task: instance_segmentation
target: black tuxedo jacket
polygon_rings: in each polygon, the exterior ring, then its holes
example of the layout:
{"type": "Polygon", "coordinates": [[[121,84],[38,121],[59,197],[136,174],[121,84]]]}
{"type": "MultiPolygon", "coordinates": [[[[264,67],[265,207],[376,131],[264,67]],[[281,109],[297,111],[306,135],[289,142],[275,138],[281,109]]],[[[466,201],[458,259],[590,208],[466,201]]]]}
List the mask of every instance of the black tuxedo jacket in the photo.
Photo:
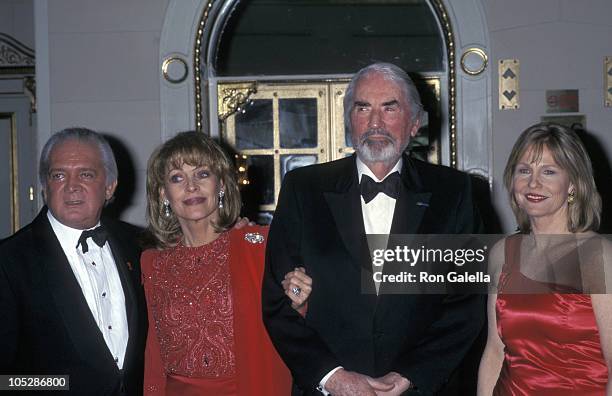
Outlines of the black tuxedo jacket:
{"type": "MultiPolygon", "coordinates": [[[[381,295],[361,293],[361,277],[369,272],[371,278],[372,267],[364,229],[355,156],[295,170],[286,175],[269,235],[263,289],[263,310],[264,320],[273,342],[294,376],[294,380],[305,394],[312,393],[324,375],[337,366],[376,377],[395,371],[412,381],[420,394],[432,394],[441,389],[462,360],[484,323],[484,296],[450,295],[381,295]],[[292,309],[281,284],[285,274],[298,266],[304,266],[313,283],[306,318],[302,317],[292,309]]],[[[445,167],[428,164],[404,156],[401,191],[396,203],[391,232],[397,234],[447,234],[480,232],[481,223],[473,204],[470,180],[467,174],[445,167]]]]}
{"type": "Polygon", "coordinates": [[[144,296],[141,285],[139,264],[140,250],[136,241],[137,229],[124,223],[103,219],[102,223],[108,229],[110,245],[122,284],[126,302],[129,336],[123,370],[119,370],[89,309],[86,300],[47,218],[47,211],[44,207],[33,222],[0,245],[0,374],[69,374],[70,392],[59,392],[63,394],[88,395],[142,394],[144,350],[147,323],[144,296]]]}

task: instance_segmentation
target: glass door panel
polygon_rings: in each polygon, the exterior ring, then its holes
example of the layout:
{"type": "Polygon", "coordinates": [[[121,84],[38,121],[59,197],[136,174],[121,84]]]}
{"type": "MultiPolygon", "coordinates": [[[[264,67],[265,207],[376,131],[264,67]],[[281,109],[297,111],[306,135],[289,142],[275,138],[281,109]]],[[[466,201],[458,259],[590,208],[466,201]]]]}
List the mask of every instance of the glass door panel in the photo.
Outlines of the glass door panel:
{"type": "Polygon", "coordinates": [[[343,101],[345,96],[345,92],[348,84],[348,80],[341,82],[335,82],[330,84],[331,98],[330,102],[332,126],[331,127],[331,140],[333,156],[333,159],[339,159],[350,155],[354,152],[351,141],[350,135],[347,133],[344,122],[344,110],[343,101]]]}
{"type": "Polygon", "coordinates": [[[271,149],[274,145],[273,105],[272,99],[256,99],[251,101],[248,107],[248,111],[237,113],[235,117],[235,148],[239,151],[257,149],[271,149]]]}
{"type": "MultiPolygon", "coordinates": [[[[236,150],[246,173],[241,184],[251,190],[247,195],[252,199],[256,199],[259,211],[264,212],[274,212],[282,179],[286,172],[299,167],[329,160],[329,117],[328,86],[324,84],[266,84],[260,83],[257,88],[257,92],[250,97],[248,102],[241,107],[241,111],[228,117],[222,125],[222,135],[225,141],[236,150]]],[[[224,84],[220,83],[218,92],[222,92],[224,84]]],[[[262,213],[265,222],[269,217],[266,213],[262,213]]]]}

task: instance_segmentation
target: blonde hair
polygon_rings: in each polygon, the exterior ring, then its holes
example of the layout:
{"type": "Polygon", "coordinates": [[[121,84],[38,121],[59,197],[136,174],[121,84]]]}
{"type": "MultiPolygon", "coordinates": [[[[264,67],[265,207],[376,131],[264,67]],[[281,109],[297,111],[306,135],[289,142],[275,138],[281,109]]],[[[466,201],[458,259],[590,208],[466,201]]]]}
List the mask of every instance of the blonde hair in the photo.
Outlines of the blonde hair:
{"type": "Polygon", "coordinates": [[[513,194],[513,184],[515,168],[523,155],[527,152],[531,152],[533,162],[537,162],[541,157],[544,148],[548,149],[559,167],[563,169],[568,173],[570,181],[574,187],[574,202],[568,206],[568,231],[573,232],[595,231],[600,227],[602,202],[594,181],[592,165],[586,149],[575,132],[567,127],[552,123],[540,123],[527,128],[520,136],[513,147],[504,171],[504,184],[509,194],[510,203],[518,224],[522,232],[529,232],[531,228],[529,217],[518,205],[513,194]]]}
{"type": "Polygon", "coordinates": [[[219,209],[219,216],[218,221],[212,224],[216,232],[222,232],[233,226],[239,215],[241,207],[241,199],[233,164],[222,148],[211,138],[200,132],[191,131],[180,133],[157,148],[149,159],[147,169],[147,230],[156,248],[166,248],[176,245],[182,237],[182,231],[177,218],[172,212],[168,218],[162,213],[163,209],[161,194],[161,189],[169,171],[181,168],[184,163],[196,167],[207,167],[223,184],[225,193],[223,207],[219,209]]]}

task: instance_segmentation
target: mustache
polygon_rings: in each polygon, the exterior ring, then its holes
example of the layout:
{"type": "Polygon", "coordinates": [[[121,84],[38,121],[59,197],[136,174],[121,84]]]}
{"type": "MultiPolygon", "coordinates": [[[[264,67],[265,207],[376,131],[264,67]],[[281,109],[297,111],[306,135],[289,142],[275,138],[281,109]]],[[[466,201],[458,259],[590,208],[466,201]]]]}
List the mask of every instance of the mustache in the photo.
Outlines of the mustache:
{"type": "Polygon", "coordinates": [[[360,140],[360,144],[364,144],[366,140],[373,136],[381,136],[385,137],[391,141],[391,142],[395,143],[395,138],[385,129],[383,128],[379,128],[381,129],[369,129],[361,136],[360,140]]]}

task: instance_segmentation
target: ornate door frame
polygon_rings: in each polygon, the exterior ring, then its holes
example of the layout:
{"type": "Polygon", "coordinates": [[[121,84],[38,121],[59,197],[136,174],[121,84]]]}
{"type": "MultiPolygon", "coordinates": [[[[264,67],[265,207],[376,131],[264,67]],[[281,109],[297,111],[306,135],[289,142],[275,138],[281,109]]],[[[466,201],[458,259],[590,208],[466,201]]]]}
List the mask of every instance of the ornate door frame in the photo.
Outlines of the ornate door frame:
{"type": "MultiPolygon", "coordinates": [[[[34,133],[36,126],[36,98],[35,57],[34,50],[8,34],[0,33],[0,111],[0,119],[3,123],[3,133],[7,133],[7,137],[3,135],[2,156],[4,168],[8,169],[8,186],[2,193],[8,192],[8,196],[3,197],[4,204],[8,204],[10,212],[10,232],[13,233],[33,219],[37,211],[36,198],[38,190],[35,162],[31,161],[31,151],[34,146],[34,133]]],[[[2,233],[0,238],[9,236],[2,233]]],[[[8,231],[3,226],[3,232],[8,231]]],[[[8,208],[2,207],[3,211],[8,208]]]]}
{"type": "MultiPolygon", "coordinates": [[[[479,0],[428,0],[436,12],[443,31],[447,49],[448,90],[442,94],[443,103],[447,103],[446,113],[448,136],[442,140],[443,163],[481,176],[491,182],[492,168],[491,91],[491,68],[488,64],[490,49],[487,24],[483,8],[479,0]]],[[[209,95],[200,88],[211,89],[207,76],[211,74],[207,64],[200,64],[201,48],[207,51],[205,59],[209,59],[210,44],[218,41],[218,32],[213,27],[228,16],[237,0],[169,0],[160,41],[159,68],[162,138],[166,139],[183,130],[209,128],[208,114],[217,109],[209,103],[208,109],[201,109],[202,95],[209,95]]]]}

